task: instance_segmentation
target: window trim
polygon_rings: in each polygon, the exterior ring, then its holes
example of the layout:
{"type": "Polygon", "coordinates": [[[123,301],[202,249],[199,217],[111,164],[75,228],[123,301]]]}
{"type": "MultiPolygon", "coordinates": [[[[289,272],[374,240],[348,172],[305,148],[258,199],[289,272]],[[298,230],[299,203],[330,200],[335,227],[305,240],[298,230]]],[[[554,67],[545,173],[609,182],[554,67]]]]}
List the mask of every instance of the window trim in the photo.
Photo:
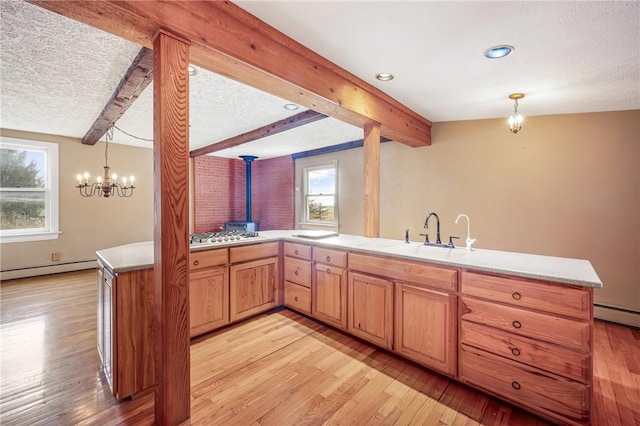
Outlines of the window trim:
{"type": "Polygon", "coordinates": [[[4,136],[0,136],[0,145],[4,148],[23,150],[33,150],[45,152],[45,217],[45,228],[39,228],[8,230],[0,230],[0,243],[26,242],[58,239],[59,233],[59,145],[55,143],[23,139],[12,138],[4,136]]]}
{"type": "Polygon", "coordinates": [[[301,217],[301,224],[306,225],[320,226],[339,227],[339,206],[338,181],[339,177],[338,160],[335,160],[327,161],[320,163],[314,163],[302,168],[302,185],[303,189],[301,199],[302,206],[301,217]],[[308,217],[307,200],[309,196],[308,191],[308,172],[316,170],[327,169],[332,167],[335,171],[335,186],[333,195],[334,199],[334,221],[324,221],[310,220],[308,217]]]}

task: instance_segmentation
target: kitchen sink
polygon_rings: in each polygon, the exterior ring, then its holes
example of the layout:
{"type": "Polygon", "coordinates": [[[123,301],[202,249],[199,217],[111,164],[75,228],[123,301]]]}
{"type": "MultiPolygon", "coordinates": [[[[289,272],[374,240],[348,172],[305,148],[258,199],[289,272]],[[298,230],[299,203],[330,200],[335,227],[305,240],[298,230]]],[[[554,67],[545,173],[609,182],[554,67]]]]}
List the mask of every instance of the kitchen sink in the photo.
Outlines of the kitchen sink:
{"type": "Polygon", "coordinates": [[[466,257],[472,253],[463,248],[450,248],[427,246],[421,243],[411,243],[409,244],[399,244],[395,246],[388,247],[387,249],[390,253],[400,255],[407,255],[421,257],[434,260],[454,260],[466,257]]]}

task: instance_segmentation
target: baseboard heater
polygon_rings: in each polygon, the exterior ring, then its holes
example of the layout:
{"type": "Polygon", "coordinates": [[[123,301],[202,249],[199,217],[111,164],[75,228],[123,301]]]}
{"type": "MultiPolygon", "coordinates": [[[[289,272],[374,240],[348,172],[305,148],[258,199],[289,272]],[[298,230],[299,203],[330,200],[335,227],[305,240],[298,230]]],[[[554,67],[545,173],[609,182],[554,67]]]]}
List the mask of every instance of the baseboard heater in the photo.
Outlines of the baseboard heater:
{"type": "Polygon", "coordinates": [[[633,310],[614,306],[595,303],[594,306],[594,318],[617,323],[618,323],[638,328],[640,328],[640,311],[633,310]]]}
{"type": "Polygon", "coordinates": [[[32,277],[57,273],[77,271],[96,268],[97,264],[96,260],[87,260],[83,261],[79,261],[37,266],[0,271],[0,281],[22,278],[32,277]]]}

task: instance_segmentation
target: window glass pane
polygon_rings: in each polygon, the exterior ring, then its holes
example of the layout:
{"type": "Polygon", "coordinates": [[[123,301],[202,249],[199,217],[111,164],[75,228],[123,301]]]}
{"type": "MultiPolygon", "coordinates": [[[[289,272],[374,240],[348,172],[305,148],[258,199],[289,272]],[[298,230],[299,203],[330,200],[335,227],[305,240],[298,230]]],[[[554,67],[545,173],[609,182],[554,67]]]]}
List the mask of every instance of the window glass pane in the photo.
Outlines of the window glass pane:
{"type": "Polygon", "coordinates": [[[45,166],[45,152],[41,151],[36,151],[2,148],[0,151],[0,187],[5,188],[45,188],[44,168],[45,166]]]}
{"type": "Polygon", "coordinates": [[[325,169],[316,169],[308,171],[308,195],[317,194],[335,194],[335,180],[336,172],[335,168],[329,168],[325,169]]]}
{"type": "Polygon", "coordinates": [[[335,218],[334,201],[335,199],[333,195],[328,195],[326,196],[311,196],[308,198],[307,209],[307,218],[311,221],[334,222],[335,218]]]}
{"type": "Polygon", "coordinates": [[[23,229],[44,229],[46,226],[45,213],[45,191],[35,191],[3,190],[0,193],[0,229],[4,230],[23,229]]]}

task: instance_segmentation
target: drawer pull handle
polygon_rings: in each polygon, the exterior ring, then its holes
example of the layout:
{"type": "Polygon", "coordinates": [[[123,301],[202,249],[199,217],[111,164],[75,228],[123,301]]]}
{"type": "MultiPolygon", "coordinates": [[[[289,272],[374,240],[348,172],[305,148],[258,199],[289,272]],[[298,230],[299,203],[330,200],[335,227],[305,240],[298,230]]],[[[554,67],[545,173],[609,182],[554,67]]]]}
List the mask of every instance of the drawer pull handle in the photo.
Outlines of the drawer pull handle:
{"type": "Polygon", "coordinates": [[[517,329],[520,329],[522,326],[522,324],[518,321],[517,320],[512,322],[512,326],[517,329]]]}
{"type": "Polygon", "coordinates": [[[294,275],[298,276],[299,274],[300,273],[296,270],[294,273],[294,275]]]}
{"type": "Polygon", "coordinates": [[[521,386],[519,382],[515,381],[514,380],[511,384],[514,389],[519,390],[521,389],[521,386]]]}
{"type": "Polygon", "coordinates": [[[199,261],[197,260],[196,260],[193,262],[194,266],[198,266],[199,265],[199,261]]]}
{"type": "Polygon", "coordinates": [[[511,351],[514,356],[519,356],[521,353],[521,351],[517,348],[512,348],[511,351]]]}
{"type": "Polygon", "coordinates": [[[296,297],[294,297],[294,299],[297,303],[299,300],[299,299],[296,295],[296,297]]]}
{"type": "Polygon", "coordinates": [[[521,295],[520,293],[516,292],[515,292],[511,294],[513,295],[512,296],[514,300],[520,300],[522,296],[521,295]]]}
{"type": "Polygon", "coordinates": [[[326,261],[329,262],[331,261],[331,257],[330,256],[326,256],[326,261]]]}
{"type": "Polygon", "coordinates": [[[297,249],[294,251],[295,255],[298,255],[299,253],[299,252],[297,249]]]}
{"type": "Polygon", "coordinates": [[[331,273],[331,270],[330,269],[326,269],[326,273],[329,274],[331,273]]]}

